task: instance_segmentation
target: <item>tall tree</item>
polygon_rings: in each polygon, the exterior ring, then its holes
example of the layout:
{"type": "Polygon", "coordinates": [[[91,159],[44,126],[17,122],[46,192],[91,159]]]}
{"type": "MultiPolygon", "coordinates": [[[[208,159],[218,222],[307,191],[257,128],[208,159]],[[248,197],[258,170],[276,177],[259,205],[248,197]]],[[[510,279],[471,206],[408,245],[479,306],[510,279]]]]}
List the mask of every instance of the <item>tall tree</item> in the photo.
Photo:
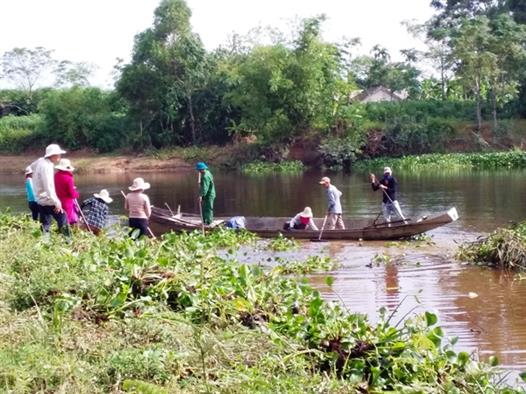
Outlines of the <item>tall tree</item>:
{"type": "Polygon", "coordinates": [[[26,92],[30,100],[31,100],[34,89],[46,72],[51,70],[56,63],[52,56],[52,50],[48,50],[42,47],[37,47],[32,49],[26,48],[15,48],[10,51],[4,53],[2,57],[2,68],[4,77],[11,81],[26,92]]]}
{"type": "Polygon", "coordinates": [[[63,60],[56,65],[54,72],[56,79],[55,85],[58,87],[75,87],[88,86],[90,77],[93,73],[95,69],[94,65],[84,62],[75,63],[67,60],[63,60]]]}
{"type": "Polygon", "coordinates": [[[452,41],[453,49],[453,56],[457,59],[456,70],[466,89],[470,90],[475,95],[476,107],[477,131],[480,132],[482,127],[482,116],[481,112],[482,94],[483,87],[487,87],[491,76],[497,68],[497,59],[496,55],[488,50],[491,39],[491,31],[488,18],[484,16],[480,16],[472,19],[464,19],[454,37],[452,41]]]}
{"type": "Polygon", "coordinates": [[[147,130],[149,140],[155,145],[163,145],[171,143],[187,141],[187,129],[192,143],[196,143],[199,136],[198,123],[196,119],[193,100],[195,95],[203,86],[207,78],[206,54],[199,37],[191,31],[190,18],[192,13],[184,0],[162,0],[155,12],[153,27],[136,36],[134,49],[131,63],[123,67],[121,77],[117,84],[117,88],[130,104],[130,108],[137,118],[141,134],[147,130]]]}
{"type": "Polygon", "coordinates": [[[503,104],[517,97],[520,82],[525,76],[524,68],[526,64],[526,25],[517,24],[508,14],[502,14],[492,20],[490,24],[491,28],[491,35],[487,51],[495,54],[496,60],[495,67],[489,75],[489,90],[492,108],[493,127],[494,137],[497,130],[497,108],[499,104],[503,104]]]}

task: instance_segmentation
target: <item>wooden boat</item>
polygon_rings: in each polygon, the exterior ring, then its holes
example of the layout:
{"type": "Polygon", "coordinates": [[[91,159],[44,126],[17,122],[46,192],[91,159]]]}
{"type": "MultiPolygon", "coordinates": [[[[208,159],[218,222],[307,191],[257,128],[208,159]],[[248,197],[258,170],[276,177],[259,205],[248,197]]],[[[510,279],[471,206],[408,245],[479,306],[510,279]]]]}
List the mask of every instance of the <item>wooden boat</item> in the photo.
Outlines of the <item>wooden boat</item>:
{"type": "MultiPolygon", "coordinates": [[[[398,221],[389,223],[383,222],[378,222],[378,217],[374,219],[344,219],[346,230],[323,230],[322,238],[328,240],[391,240],[411,237],[450,223],[458,219],[458,213],[454,207],[447,211],[436,215],[422,217],[416,220],[408,218],[404,221],[398,221]]],[[[281,233],[285,236],[297,239],[312,239],[318,237],[319,232],[310,230],[283,230],[283,224],[291,218],[283,217],[245,217],[247,230],[263,237],[269,238],[277,236],[281,233]]],[[[151,221],[158,233],[172,231],[176,232],[201,230],[201,218],[197,215],[187,214],[173,215],[167,210],[161,208],[153,207],[151,221]]],[[[223,224],[229,218],[216,218],[213,224],[205,227],[205,231],[212,231],[223,224]]],[[[321,228],[323,218],[314,218],[317,228],[321,228]]]]}

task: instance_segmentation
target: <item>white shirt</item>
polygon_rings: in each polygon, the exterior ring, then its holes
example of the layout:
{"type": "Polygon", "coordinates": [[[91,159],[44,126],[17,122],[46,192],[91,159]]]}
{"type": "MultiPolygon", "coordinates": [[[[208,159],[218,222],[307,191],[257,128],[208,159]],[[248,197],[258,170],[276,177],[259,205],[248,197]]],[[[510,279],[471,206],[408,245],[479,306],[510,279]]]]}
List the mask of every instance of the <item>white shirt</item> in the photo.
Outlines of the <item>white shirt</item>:
{"type": "Polygon", "coordinates": [[[48,158],[40,158],[32,163],[31,167],[33,171],[33,184],[36,201],[39,205],[46,206],[52,206],[61,207],[61,203],[56,194],[54,180],[54,165],[48,158]]]}

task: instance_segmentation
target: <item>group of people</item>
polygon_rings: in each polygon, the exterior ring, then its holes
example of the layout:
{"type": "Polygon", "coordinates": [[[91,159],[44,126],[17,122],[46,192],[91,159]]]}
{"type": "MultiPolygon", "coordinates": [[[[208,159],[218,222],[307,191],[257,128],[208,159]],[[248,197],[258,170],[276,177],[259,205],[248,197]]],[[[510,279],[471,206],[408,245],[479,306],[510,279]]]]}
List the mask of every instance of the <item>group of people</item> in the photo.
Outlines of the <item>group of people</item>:
{"type": "MultiPolygon", "coordinates": [[[[395,216],[404,221],[406,221],[396,197],[397,180],[393,177],[391,167],[385,167],[382,179],[377,180],[375,174],[370,174],[370,181],[373,191],[382,190],[383,194],[382,201],[382,211],[385,222],[390,223],[395,216]]],[[[327,224],[327,230],[332,230],[336,229],[345,230],[345,224],[342,216],[343,212],[340,199],[343,193],[338,188],[332,184],[329,177],[323,177],[319,183],[326,189],[327,197],[327,210],[322,227],[322,231],[327,224]]],[[[306,206],[303,211],[297,214],[286,224],[286,228],[301,230],[310,230],[319,231],[315,223],[314,224],[312,209],[306,206]]]]}
{"type": "Polygon", "coordinates": [[[45,155],[35,161],[25,169],[25,185],[29,208],[33,219],[40,221],[42,229],[45,234],[49,233],[53,217],[57,223],[59,231],[66,235],[70,235],[71,227],[79,224],[79,214],[85,218],[83,226],[98,235],[106,224],[107,217],[109,210],[108,205],[113,201],[106,188],[79,204],[78,200],[80,196],[75,185],[73,173],[75,169],[69,160],[61,157],[66,153],[58,144],[52,144],[46,147],[45,155]],[[85,215],[82,209],[86,211],[85,215]]]}
{"type": "MultiPolygon", "coordinates": [[[[66,153],[58,144],[52,144],[46,147],[45,155],[28,166],[25,171],[25,185],[29,208],[34,220],[39,220],[44,233],[49,233],[53,217],[57,223],[60,232],[70,236],[71,228],[79,223],[79,214],[83,220],[82,227],[98,236],[106,225],[109,212],[109,205],[113,200],[105,188],[79,203],[78,199],[80,195],[76,188],[73,174],[75,170],[70,160],[61,157],[66,153]]],[[[122,192],[125,201],[124,205],[128,213],[131,234],[138,232],[137,236],[152,235],[149,225],[149,219],[152,213],[152,206],[148,197],[144,192],[150,188],[150,184],[140,177],[134,179],[127,195],[122,192]]],[[[393,217],[398,216],[401,220],[405,220],[396,197],[397,182],[390,167],[384,167],[383,179],[377,180],[374,174],[370,174],[370,180],[373,191],[381,190],[383,194],[382,203],[382,210],[385,221],[390,223],[393,217]]],[[[196,166],[199,176],[199,200],[203,224],[209,225],[213,223],[213,208],[216,194],[213,176],[204,162],[199,162],[196,166]]],[[[322,229],[332,230],[336,229],[345,230],[341,200],[342,193],[331,181],[329,177],[323,177],[319,183],[326,189],[327,199],[327,210],[322,229]]],[[[308,229],[318,231],[318,227],[314,224],[312,209],[306,206],[303,211],[297,214],[286,224],[286,228],[300,230],[308,229]]]]}
{"type": "MultiPolygon", "coordinates": [[[[103,189],[99,192],[79,203],[80,195],[75,186],[74,175],[75,169],[70,160],[62,157],[66,152],[56,144],[52,144],[46,147],[44,156],[35,161],[25,169],[25,186],[28,204],[33,220],[39,220],[44,234],[49,234],[53,218],[57,223],[59,231],[68,237],[71,233],[71,227],[79,225],[79,215],[83,220],[80,226],[98,236],[106,225],[109,213],[109,205],[113,201],[107,189],[103,189]]],[[[134,179],[128,194],[122,193],[125,200],[124,205],[128,213],[130,233],[135,236],[152,235],[149,225],[152,208],[149,198],[144,192],[150,188],[150,184],[140,177],[134,179]]],[[[213,177],[205,163],[200,162],[195,166],[200,176],[200,203],[202,207],[203,222],[210,225],[213,220],[213,205],[215,197],[215,190],[213,177]]]]}

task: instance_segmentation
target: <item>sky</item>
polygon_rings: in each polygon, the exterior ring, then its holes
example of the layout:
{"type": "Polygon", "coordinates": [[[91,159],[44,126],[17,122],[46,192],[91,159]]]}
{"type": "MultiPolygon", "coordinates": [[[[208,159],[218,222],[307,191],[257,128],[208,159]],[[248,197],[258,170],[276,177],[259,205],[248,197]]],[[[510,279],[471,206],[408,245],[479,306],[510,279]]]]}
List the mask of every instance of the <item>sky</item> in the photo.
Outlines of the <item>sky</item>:
{"type": "MultiPolygon", "coordinates": [[[[2,0],[0,8],[0,55],[16,47],[34,48],[38,46],[54,50],[55,59],[92,63],[98,67],[91,81],[95,86],[112,87],[111,72],[119,57],[126,62],[130,60],[134,36],[152,25],[154,11],[160,0],[2,0]]],[[[421,44],[407,33],[401,22],[407,20],[425,21],[433,14],[428,0],[219,0],[186,0],[192,12],[192,24],[194,31],[199,34],[206,48],[211,50],[226,42],[232,32],[243,34],[258,26],[273,26],[286,30],[292,19],[326,14],[327,19],[323,26],[323,36],[329,41],[336,41],[345,38],[360,37],[362,42],[360,52],[367,53],[373,45],[379,44],[387,48],[396,60],[399,49],[415,47],[421,44]]],[[[0,86],[5,86],[5,81],[0,80],[0,86]]]]}

